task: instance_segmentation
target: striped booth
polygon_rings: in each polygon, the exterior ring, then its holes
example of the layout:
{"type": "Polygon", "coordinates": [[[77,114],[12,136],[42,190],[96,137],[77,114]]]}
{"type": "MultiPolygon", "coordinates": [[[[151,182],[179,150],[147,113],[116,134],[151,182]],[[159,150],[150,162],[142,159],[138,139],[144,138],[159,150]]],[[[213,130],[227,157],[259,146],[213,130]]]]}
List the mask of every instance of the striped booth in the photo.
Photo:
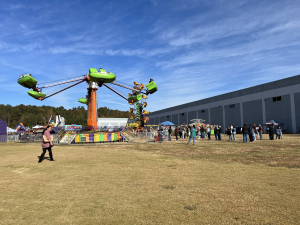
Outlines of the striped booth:
{"type": "Polygon", "coordinates": [[[112,133],[104,132],[100,132],[102,133],[91,133],[77,134],[77,136],[75,138],[75,143],[92,143],[109,142],[118,141],[122,139],[120,132],[112,133]]]}

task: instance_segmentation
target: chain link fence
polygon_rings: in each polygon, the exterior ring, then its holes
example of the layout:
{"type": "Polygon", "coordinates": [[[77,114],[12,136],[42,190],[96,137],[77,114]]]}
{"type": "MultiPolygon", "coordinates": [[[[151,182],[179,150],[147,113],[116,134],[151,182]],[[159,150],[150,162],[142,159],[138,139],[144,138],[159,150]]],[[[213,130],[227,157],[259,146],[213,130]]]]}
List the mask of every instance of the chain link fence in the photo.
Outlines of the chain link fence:
{"type": "Polygon", "coordinates": [[[19,135],[7,135],[7,142],[19,142],[19,135]]]}
{"type": "Polygon", "coordinates": [[[154,131],[156,130],[150,131],[141,131],[131,130],[127,130],[125,134],[131,137],[128,141],[128,142],[139,143],[161,142],[165,142],[169,141],[168,135],[168,131],[167,130],[159,131],[154,131]]]}
{"type": "Polygon", "coordinates": [[[0,135],[0,142],[7,142],[7,135],[0,135]]]}
{"type": "MultiPolygon", "coordinates": [[[[19,139],[20,142],[23,143],[38,142],[42,142],[43,138],[43,137],[42,133],[34,134],[30,134],[32,133],[26,134],[26,133],[22,135],[21,136],[19,139]]],[[[58,135],[56,134],[50,134],[53,135],[53,142],[54,144],[58,144],[58,135]]]]}

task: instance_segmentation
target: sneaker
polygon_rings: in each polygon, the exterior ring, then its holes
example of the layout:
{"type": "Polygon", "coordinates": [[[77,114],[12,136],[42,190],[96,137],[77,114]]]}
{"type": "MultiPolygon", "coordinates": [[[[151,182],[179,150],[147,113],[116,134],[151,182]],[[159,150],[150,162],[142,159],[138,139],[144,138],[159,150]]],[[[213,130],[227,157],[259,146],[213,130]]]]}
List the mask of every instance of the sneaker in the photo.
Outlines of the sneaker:
{"type": "Polygon", "coordinates": [[[52,161],[56,161],[53,159],[49,160],[52,161]]]}

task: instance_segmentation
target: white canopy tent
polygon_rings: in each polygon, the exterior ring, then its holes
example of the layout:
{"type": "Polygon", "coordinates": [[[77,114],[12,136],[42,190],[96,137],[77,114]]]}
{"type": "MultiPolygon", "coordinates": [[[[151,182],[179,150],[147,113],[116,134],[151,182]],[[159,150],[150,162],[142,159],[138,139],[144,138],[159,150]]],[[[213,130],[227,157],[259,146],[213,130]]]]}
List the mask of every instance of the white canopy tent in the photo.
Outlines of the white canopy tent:
{"type": "Polygon", "coordinates": [[[17,130],[7,127],[7,133],[16,133],[17,131],[17,130]]]}
{"type": "Polygon", "coordinates": [[[43,126],[37,125],[32,128],[34,129],[43,129],[45,127],[43,126]]]}

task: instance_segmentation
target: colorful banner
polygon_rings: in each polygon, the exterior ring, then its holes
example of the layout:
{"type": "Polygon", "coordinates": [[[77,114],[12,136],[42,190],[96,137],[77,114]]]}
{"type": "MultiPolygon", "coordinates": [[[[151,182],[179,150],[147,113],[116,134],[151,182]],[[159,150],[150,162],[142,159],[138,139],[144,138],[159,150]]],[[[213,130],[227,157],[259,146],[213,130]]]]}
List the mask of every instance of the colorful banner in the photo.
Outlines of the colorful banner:
{"type": "Polygon", "coordinates": [[[89,143],[94,143],[105,142],[118,141],[122,139],[120,132],[116,133],[109,133],[103,132],[105,133],[94,133],[78,134],[75,138],[75,143],[84,143],[82,142],[89,143]]]}
{"type": "Polygon", "coordinates": [[[80,125],[65,125],[65,130],[82,130],[82,126],[80,125]]]}

